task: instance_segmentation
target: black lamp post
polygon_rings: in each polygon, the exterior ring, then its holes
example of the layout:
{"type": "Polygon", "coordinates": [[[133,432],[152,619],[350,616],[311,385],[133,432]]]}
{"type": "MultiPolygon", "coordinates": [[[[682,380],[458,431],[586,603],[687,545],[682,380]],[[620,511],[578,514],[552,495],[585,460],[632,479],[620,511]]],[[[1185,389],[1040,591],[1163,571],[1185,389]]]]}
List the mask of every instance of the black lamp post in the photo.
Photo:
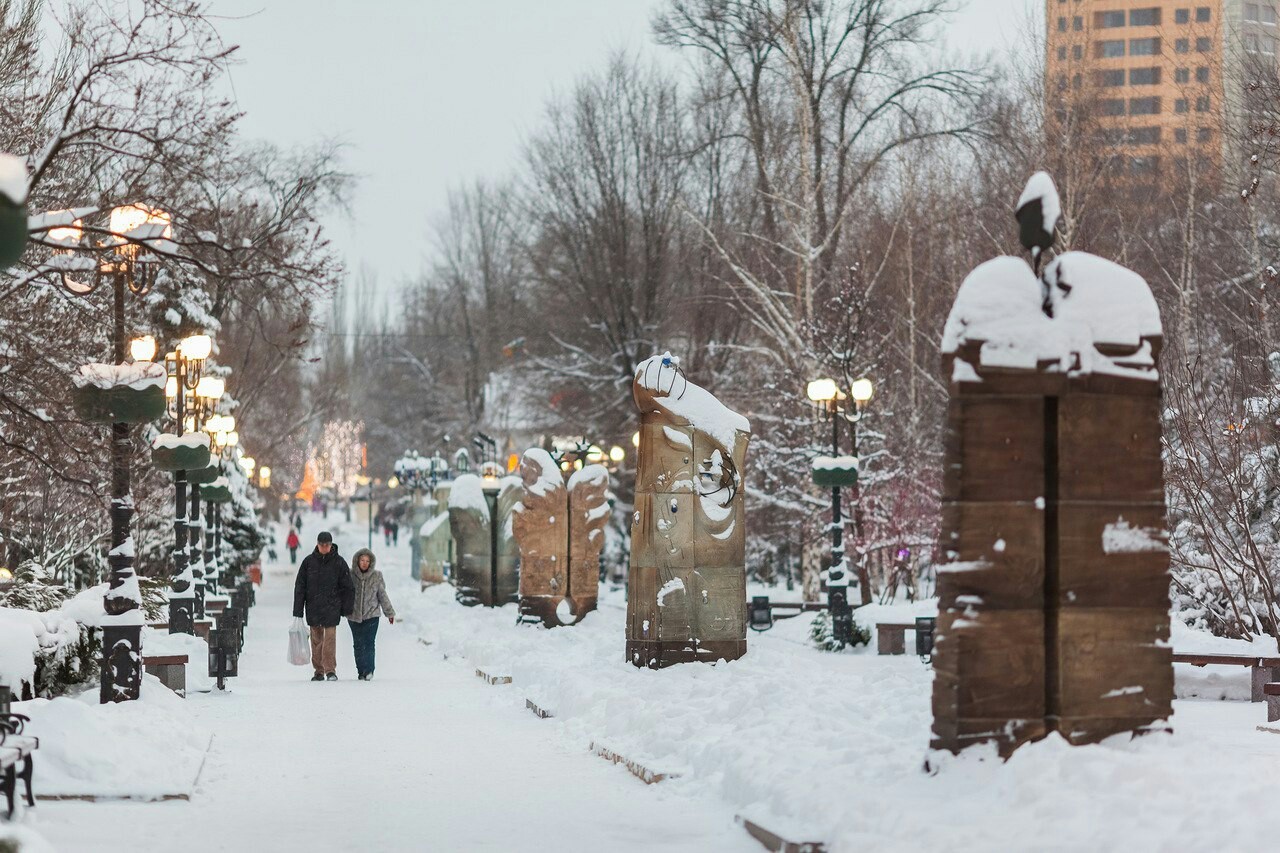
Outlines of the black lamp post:
{"type": "MultiPolygon", "coordinates": [[[[852,578],[843,543],[842,487],[849,487],[856,490],[858,478],[857,454],[858,450],[857,422],[863,404],[870,400],[874,390],[870,380],[860,379],[854,382],[851,389],[856,409],[851,417],[840,404],[849,398],[833,380],[824,378],[809,382],[806,395],[817,407],[821,415],[830,419],[832,426],[832,458],[815,463],[813,474],[815,484],[831,488],[832,509],[830,529],[832,538],[831,561],[828,571],[828,606],[832,623],[832,639],[841,646],[850,644],[853,639],[853,620],[849,588],[857,582],[852,578]],[[840,455],[839,437],[839,422],[843,419],[850,423],[853,460],[848,461],[840,455]]],[[[858,509],[855,503],[855,536],[859,535],[858,509]]]]}
{"type": "MultiPolygon", "coordinates": [[[[169,633],[195,634],[195,619],[203,617],[203,565],[199,566],[199,577],[195,563],[199,561],[199,484],[191,480],[191,513],[188,521],[188,470],[179,469],[174,472],[175,500],[173,567],[169,607],[169,633]]],[[[205,362],[211,353],[212,340],[203,334],[185,337],[166,358],[166,394],[169,400],[169,414],[173,418],[177,436],[201,431],[223,391],[222,379],[202,376],[205,362]]]]}
{"type": "MultiPolygon", "coordinates": [[[[87,296],[109,279],[112,289],[112,364],[123,367],[128,349],[137,363],[151,362],[156,348],[152,338],[139,339],[126,347],[125,292],[142,295],[149,291],[154,277],[153,267],[158,259],[151,251],[167,243],[170,233],[170,216],[140,204],[114,208],[102,240],[96,246],[85,246],[85,227],[68,212],[66,223],[46,230],[45,239],[61,250],[50,262],[62,287],[75,296],[87,296]],[[78,250],[92,251],[93,257],[76,256],[78,250]],[[73,274],[89,273],[86,281],[74,279],[73,274]]],[[[105,401],[105,410],[111,413],[111,549],[107,558],[110,569],[109,589],[104,598],[103,650],[100,702],[137,700],[141,684],[141,604],[134,567],[134,552],[130,531],[134,505],[130,491],[130,425],[152,419],[139,410],[127,414],[112,401],[105,401]]],[[[163,411],[162,397],[154,417],[163,411]]],[[[158,382],[164,378],[157,365],[158,382]]]]}

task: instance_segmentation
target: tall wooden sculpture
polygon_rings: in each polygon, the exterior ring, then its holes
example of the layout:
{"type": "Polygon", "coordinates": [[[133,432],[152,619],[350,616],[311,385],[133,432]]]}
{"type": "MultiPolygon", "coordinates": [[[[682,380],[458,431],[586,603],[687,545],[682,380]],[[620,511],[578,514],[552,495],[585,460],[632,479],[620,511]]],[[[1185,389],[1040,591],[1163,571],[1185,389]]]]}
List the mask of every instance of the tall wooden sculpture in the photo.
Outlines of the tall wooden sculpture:
{"type": "Polygon", "coordinates": [[[467,606],[497,607],[517,600],[519,564],[512,534],[511,514],[521,495],[521,481],[515,477],[487,480],[473,474],[464,474],[454,479],[449,497],[449,515],[451,532],[457,548],[457,558],[453,574],[457,600],[467,606]]]}
{"type": "Polygon", "coordinates": [[[540,622],[549,627],[576,623],[596,607],[598,594],[599,556],[604,540],[604,529],[609,511],[607,500],[609,477],[606,467],[594,463],[574,472],[566,485],[560,468],[549,452],[536,447],[525,452],[519,469],[524,493],[513,514],[513,530],[520,553],[520,609],[522,621],[540,622]]]}
{"type": "MultiPolygon", "coordinates": [[[[1173,681],[1169,640],[1168,564],[1160,441],[1161,396],[1156,367],[1162,336],[1157,306],[1145,281],[1124,267],[1085,253],[1069,252],[1054,259],[1039,278],[1021,258],[1000,257],[980,265],[962,283],[947,323],[943,343],[944,367],[950,383],[941,547],[950,563],[938,567],[939,619],[935,656],[933,747],[956,751],[975,743],[995,741],[1002,755],[1055,730],[1072,743],[1092,743],[1116,732],[1148,730],[1170,716],[1173,681]]],[[[1047,217],[1044,227],[1051,233],[1057,219],[1056,194],[1047,217]]]]}
{"type": "Polygon", "coordinates": [[[710,393],[685,379],[677,359],[667,352],[638,365],[633,384],[633,395],[641,416],[639,455],[628,589],[627,658],[637,666],[656,668],[689,661],[733,660],[745,654],[745,548],[742,476],[751,427],[747,419],[725,407],[710,393]]]}
{"type": "Polygon", "coordinates": [[[448,509],[451,480],[438,484],[427,496],[423,504],[430,514],[430,518],[414,533],[420,538],[421,568],[421,585],[425,587],[444,582],[446,564],[451,568],[455,561],[455,549],[449,520],[448,509]]]}

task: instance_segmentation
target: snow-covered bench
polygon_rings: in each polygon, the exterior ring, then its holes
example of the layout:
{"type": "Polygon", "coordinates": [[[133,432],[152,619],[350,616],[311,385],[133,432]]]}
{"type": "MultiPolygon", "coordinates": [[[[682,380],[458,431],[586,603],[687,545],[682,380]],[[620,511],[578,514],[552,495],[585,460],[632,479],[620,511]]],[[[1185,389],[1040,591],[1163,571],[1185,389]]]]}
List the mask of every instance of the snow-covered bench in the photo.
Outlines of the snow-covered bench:
{"type": "Polygon", "coordinates": [[[28,805],[34,807],[35,803],[32,790],[33,751],[39,747],[39,739],[23,733],[25,724],[30,719],[23,715],[14,713],[0,714],[0,789],[6,796],[9,818],[13,818],[18,778],[25,784],[25,799],[28,805]]]}
{"type": "Polygon", "coordinates": [[[882,655],[902,655],[906,653],[905,634],[906,630],[916,630],[916,623],[876,623],[877,643],[877,654],[882,655]]]}
{"type": "Polygon", "coordinates": [[[1171,660],[1175,663],[1184,663],[1199,667],[1211,665],[1241,666],[1250,668],[1252,677],[1251,702],[1263,702],[1265,697],[1264,688],[1269,683],[1280,681],[1280,657],[1262,657],[1247,655],[1207,654],[1184,654],[1174,653],[1171,660]]]}
{"type": "Polygon", "coordinates": [[[1263,690],[1267,706],[1268,722],[1273,722],[1280,721],[1280,682],[1272,682],[1264,685],[1263,690]]]}
{"type": "Polygon", "coordinates": [[[180,696],[185,698],[186,692],[186,666],[189,661],[189,656],[185,654],[153,655],[143,654],[143,664],[146,672],[156,677],[167,687],[180,696]]]}

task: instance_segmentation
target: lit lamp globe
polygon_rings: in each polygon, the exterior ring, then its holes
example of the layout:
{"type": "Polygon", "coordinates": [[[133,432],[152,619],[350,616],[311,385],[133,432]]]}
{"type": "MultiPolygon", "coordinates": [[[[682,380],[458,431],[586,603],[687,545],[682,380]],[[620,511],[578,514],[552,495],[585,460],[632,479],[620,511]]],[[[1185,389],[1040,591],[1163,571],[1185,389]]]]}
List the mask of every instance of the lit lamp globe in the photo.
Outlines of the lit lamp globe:
{"type": "Polygon", "coordinates": [[[840,393],[835,380],[828,378],[821,378],[809,382],[807,386],[807,395],[810,400],[816,403],[828,403],[836,399],[840,393]]]}
{"type": "Polygon", "coordinates": [[[155,338],[148,335],[132,339],[130,343],[130,352],[132,359],[136,362],[151,362],[154,358],[157,350],[155,338]]]}
{"type": "Polygon", "coordinates": [[[611,447],[609,454],[610,460],[615,463],[621,463],[625,458],[625,450],[621,447],[616,445],[611,447]]]}
{"type": "Polygon", "coordinates": [[[210,336],[201,334],[188,336],[179,343],[178,349],[183,358],[195,361],[201,361],[209,357],[211,353],[212,343],[210,336]]]}
{"type": "Polygon", "coordinates": [[[400,483],[399,478],[394,475],[388,479],[387,484],[389,488],[394,489],[398,487],[400,483]]]}
{"type": "Polygon", "coordinates": [[[858,405],[864,404],[870,400],[874,394],[874,386],[871,380],[866,378],[860,378],[852,383],[851,390],[851,395],[858,405]]]}
{"type": "Polygon", "coordinates": [[[638,448],[640,444],[640,432],[638,431],[633,434],[632,439],[632,443],[634,447],[638,448]]]}
{"type": "Polygon", "coordinates": [[[225,434],[227,446],[234,447],[238,446],[239,441],[238,432],[233,430],[225,434]]]}
{"type": "Polygon", "coordinates": [[[239,461],[240,466],[244,469],[247,475],[251,478],[256,465],[256,460],[250,456],[242,456],[239,461]]]}
{"type": "Polygon", "coordinates": [[[258,471],[259,483],[261,488],[269,488],[271,484],[271,477],[272,469],[268,466],[264,465],[259,467],[258,471]]]}
{"type": "Polygon", "coordinates": [[[225,390],[225,382],[221,378],[207,376],[201,378],[197,384],[195,391],[196,396],[212,401],[216,401],[221,398],[225,390]]]}

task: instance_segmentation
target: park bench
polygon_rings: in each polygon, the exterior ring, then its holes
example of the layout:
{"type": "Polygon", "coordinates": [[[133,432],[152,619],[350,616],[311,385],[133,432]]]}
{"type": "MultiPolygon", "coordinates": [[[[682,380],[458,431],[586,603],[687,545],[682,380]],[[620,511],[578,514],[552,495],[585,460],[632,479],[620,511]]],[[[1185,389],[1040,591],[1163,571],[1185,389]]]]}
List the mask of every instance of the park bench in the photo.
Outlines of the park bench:
{"type": "Polygon", "coordinates": [[[1280,682],[1271,682],[1264,685],[1263,690],[1267,706],[1268,722],[1273,722],[1280,721],[1280,682]]]}
{"type": "Polygon", "coordinates": [[[916,629],[916,623],[876,623],[877,641],[877,650],[879,655],[902,655],[906,654],[905,631],[916,629]]]}
{"type": "Polygon", "coordinates": [[[13,819],[18,778],[25,784],[25,799],[28,805],[34,807],[35,803],[32,790],[33,751],[39,747],[39,738],[24,734],[24,726],[30,720],[25,715],[10,712],[0,714],[0,788],[7,800],[8,818],[13,819]]]}
{"type": "Polygon", "coordinates": [[[144,669],[147,673],[156,677],[167,687],[180,696],[185,698],[186,692],[186,680],[185,673],[189,658],[187,654],[159,655],[148,655],[144,653],[143,658],[144,669]]]}
{"type": "Polygon", "coordinates": [[[1249,655],[1207,654],[1184,654],[1174,653],[1171,660],[1175,663],[1183,663],[1199,667],[1210,665],[1241,666],[1251,669],[1251,702],[1263,702],[1265,697],[1264,688],[1268,683],[1280,681],[1280,657],[1261,657],[1249,655]]]}

